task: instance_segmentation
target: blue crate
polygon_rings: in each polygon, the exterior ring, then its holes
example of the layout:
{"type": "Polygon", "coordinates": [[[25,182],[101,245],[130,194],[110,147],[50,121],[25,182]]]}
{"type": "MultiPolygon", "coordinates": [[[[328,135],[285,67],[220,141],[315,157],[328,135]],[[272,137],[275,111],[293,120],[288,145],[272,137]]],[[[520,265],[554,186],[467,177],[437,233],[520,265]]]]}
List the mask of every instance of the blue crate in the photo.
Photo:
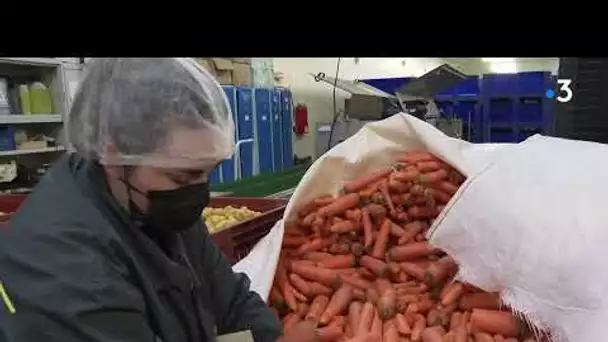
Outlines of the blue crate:
{"type": "Polygon", "coordinates": [[[519,96],[544,96],[544,95],[550,84],[551,76],[550,72],[523,72],[517,74],[517,90],[519,96]]]}
{"type": "Polygon", "coordinates": [[[16,150],[16,145],[14,137],[14,130],[12,126],[6,125],[2,125],[4,126],[0,126],[0,151],[11,151],[16,150]]]}
{"type": "Polygon", "coordinates": [[[282,159],[283,169],[289,169],[294,165],[293,144],[293,120],[292,95],[290,89],[280,88],[281,116],[282,144],[283,144],[282,159]]]}
{"type": "Polygon", "coordinates": [[[518,81],[518,74],[484,74],[482,81],[482,90],[485,96],[490,96],[499,97],[497,96],[510,97],[514,96],[519,92],[517,91],[518,81]]]}
{"type": "Polygon", "coordinates": [[[253,91],[251,88],[243,87],[236,87],[237,103],[237,112],[238,142],[237,140],[238,148],[236,152],[239,156],[239,161],[238,170],[236,170],[236,178],[239,179],[252,177],[254,173],[254,146],[253,142],[246,142],[254,139],[254,110],[253,91]]]}
{"type": "Polygon", "coordinates": [[[455,115],[454,112],[454,102],[450,100],[440,99],[435,99],[435,103],[442,117],[451,118],[455,115]]]}
{"type": "Polygon", "coordinates": [[[488,123],[510,124],[514,124],[516,120],[515,108],[515,104],[512,99],[502,98],[492,98],[488,100],[487,108],[488,118],[488,123]]]}
{"type": "Polygon", "coordinates": [[[480,78],[477,76],[469,76],[468,78],[456,86],[454,91],[454,95],[458,97],[475,97],[480,95],[480,78]]]}
{"type": "Polygon", "coordinates": [[[516,132],[513,128],[503,127],[492,127],[489,131],[489,142],[496,143],[512,143],[517,142],[518,137],[516,132]]]}
{"type": "Polygon", "coordinates": [[[271,116],[271,89],[263,88],[254,88],[254,96],[255,140],[255,144],[258,160],[258,169],[259,173],[273,173],[272,135],[271,116]]]}
{"type": "Polygon", "coordinates": [[[542,98],[521,98],[518,107],[518,121],[521,123],[534,123],[543,124],[543,102],[544,102],[542,98]]]}
{"type": "Polygon", "coordinates": [[[283,170],[283,145],[282,138],[281,107],[281,99],[280,101],[281,94],[280,89],[274,88],[271,93],[271,118],[272,146],[273,164],[273,168],[274,172],[278,172],[283,170]]]}

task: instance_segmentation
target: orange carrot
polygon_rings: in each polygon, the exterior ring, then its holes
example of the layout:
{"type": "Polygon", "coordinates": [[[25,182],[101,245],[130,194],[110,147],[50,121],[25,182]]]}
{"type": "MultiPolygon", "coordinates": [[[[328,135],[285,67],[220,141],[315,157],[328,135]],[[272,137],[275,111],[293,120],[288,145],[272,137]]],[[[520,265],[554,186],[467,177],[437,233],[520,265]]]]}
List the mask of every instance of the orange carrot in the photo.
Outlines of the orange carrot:
{"type": "Polygon", "coordinates": [[[309,310],[305,317],[305,320],[310,321],[317,323],[319,320],[326,307],[329,302],[329,297],[321,295],[314,298],[310,305],[309,310]]]}
{"type": "Polygon", "coordinates": [[[500,296],[496,293],[492,293],[480,292],[478,293],[474,293],[468,294],[463,296],[460,302],[460,307],[465,310],[480,309],[496,310],[500,309],[500,296]]]}
{"type": "Polygon", "coordinates": [[[316,282],[308,282],[311,292],[311,294],[316,296],[320,295],[324,295],[328,296],[332,294],[333,290],[330,288],[326,286],[316,282]]]}
{"type": "Polygon", "coordinates": [[[391,222],[390,229],[390,234],[396,237],[396,238],[400,238],[404,236],[406,233],[406,231],[399,225],[393,222],[391,222]]]}
{"type": "Polygon", "coordinates": [[[388,206],[390,212],[392,213],[396,211],[395,207],[389,192],[388,185],[388,180],[384,180],[386,181],[381,182],[379,186],[379,189],[384,199],[384,203],[388,206]]]}
{"type": "Polygon", "coordinates": [[[425,278],[425,270],[422,268],[413,263],[405,262],[401,263],[399,263],[399,265],[404,272],[409,275],[422,282],[425,278]]]}
{"type": "Polygon", "coordinates": [[[374,305],[370,302],[366,302],[363,306],[361,312],[358,325],[358,329],[354,332],[356,336],[357,335],[363,335],[367,333],[371,332],[371,328],[372,324],[375,314],[376,310],[374,305]]]}
{"type": "Polygon", "coordinates": [[[386,215],[386,210],[384,206],[379,204],[372,203],[365,206],[365,207],[368,211],[371,217],[378,221],[381,221],[386,215]]]}
{"type": "Polygon", "coordinates": [[[377,290],[372,287],[368,287],[366,291],[366,300],[369,302],[376,304],[379,302],[380,296],[377,290]]]}
{"type": "Polygon", "coordinates": [[[403,183],[407,183],[416,180],[420,173],[417,168],[413,167],[403,170],[397,171],[393,173],[393,176],[394,180],[403,183]]]}
{"type": "Polygon", "coordinates": [[[312,261],[317,262],[324,260],[328,258],[332,257],[332,255],[328,253],[322,252],[308,252],[302,256],[303,259],[312,261]]]}
{"type": "Polygon", "coordinates": [[[447,286],[448,290],[446,290],[444,295],[442,296],[441,297],[441,304],[445,306],[447,306],[458,301],[464,292],[464,286],[461,284],[463,283],[455,282],[447,286]]]}
{"type": "Polygon", "coordinates": [[[489,334],[481,332],[477,332],[473,334],[476,342],[494,342],[494,338],[489,334]]]}
{"type": "Polygon", "coordinates": [[[271,304],[280,312],[284,312],[286,307],[286,303],[279,289],[275,286],[271,289],[270,298],[271,304]]]}
{"type": "Polygon", "coordinates": [[[426,242],[417,242],[412,244],[396,246],[390,249],[387,255],[391,261],[403,261],[414,260],[418,258],[427,257],[430,255],[435,254],[440,250],[430,245],[426,242]]]}
{"type": "Polygon", "coordinates": [[[485,332],[491,334],[499,334],[508,337],[516,337],[520,335],[523,327],[519,318],[509,312],[503,311],[479,309],[473,309],[470,320],[473,331],[485,332]]]}
{"type": "Polygon", "coordinates": [[[429,172],[418,176],[418,181],[423,184],[427,184],[434,183],[447,179],[448,175],[448,172],[444,169],[440,169],[438,170],[429,172]]]}
{"type": "Polygon", "coordinates": [[[379,313],[381,319],[386,320],[394,317],[396,313],[395,307],[396,303],[396,291],[391,287],[384,291],[381,295],[378,301],[377,305],[379,313]]]}
{"type": "Polygon", "coordinates": [[[426,318],[420,315],[417,315],[415,322],[413,325],[412,330],[411,337],[411,341],[414,342],[420,341],[422,336],[422,333],[426,327],[426,318]]]}
{"type": "Polygon", "coordinates": [[[439,170],[442,166],[441,162],[435,161],[423,161],[416,163],[416,166],[420,172],[427,173],[427,172],[439,170]]]}
{"type": "Polygon", "coordinates": [[[361,265],[366,268],[373,272],[377,277],[381,277],[386,275],[388,271],[388,267],[387,264],[382,261],[379,260],[366,255],[365,255],[361,257],[360,262],[361,265]]]}
{"type": "Polygon", "coordinates": [[[457,192],[458,188],[458,186],[448,181],[443,181],[435,183],[434,186],[436,189],[442,191],[446,193],[450,196],[452,196],[457,192]]]}
{"type": "Polygon", "coordinates": [[[370,185],[387,176],[392,172],[392,168],[385,168],[372,173],[354,180],[348,182],[344,184],[343,188],[346,193],[356,192],[370,185]]]}
{"type": "MultiPolygon", "coordinates": [[[[411,186],[409,182],[405,181],[405,182],[398,179],[396,173],[392,173],[389,177],[388,182],[388,186],[390,191],[394,193],[398,193],[400,194],[407,193],[411,186]]],[[[414,175],[412,179],[415,179],[416,175],[418,174],[414,175]]]]}
{"type": "Polygon", "coordinates": [[[463,326],[458,326],[453,330],[455,335],[454,342],[467,342],[468,340],[468,334],[467,329],[463,326]]]}
{"type": "Polygon", "coordinates": [[[295,291],[289,281],[286,281],[282,286],[283,292],[283,296],[288,307],[293,311],[297,311],[298,307],[298,304],[296,298],[295,291]]]}
{"type": "Polygon", "coordinates": [[[449,276],[456,271],[457,265],[455,261],[449,256],[445,256],[440,259],[432,264],[428,266],[427,271],[426,269],[428,275],[426,280],[428,284],[432,285],[436,285],[444,282],[447,278],[449,276]]]}
{"type": "Polygon", "coordinates": [[[302,317],[308,313],[309,309],[309,305],[305,303],[298,303],[298,308],[297,313],[302,317]]]}
{"type": "Polygon", "coordinates": [[[302,220],[302,225],[307,226],[307,227],[312,226],[316,218],[317,218],[316,213],[315,211],[308,213],[302,220]]]}
{"type": "Polygon", "coordinates": [[[461,326],[462,318],[462,313],[460,312],[453,312],[450,319],[450,330],[454,330],[458,327],[461,326]]]}
{"type": "Polygon", "coordinates": [[[344,332],[343,327],[340,323],[336,321],[337,322],[333,322],[325,327],[319,328],[317,330],[317,334],[319,341],[324,342],[331,342],[338,341],[344,332]]]}
{"type": "Polygon", "coordinates": [[[292,273],[289,276],[289,280],[292,286],[306,296],[311,296],[311,292],[310,287],[307,281],[306,281],[296,274],[292,273]]]}
{"type": "Polygon", "coordinates": [[[319,321],[322,324],[327,324],[334,316],[338,315],[347,308],[351,301],[353,296],[353,287],[347,284],[343,284],[333,295],[330,300],[330,301],[322,315],[319,321]]]}
{"type": "Polygon", "coordinates": [[[344,274],[341,274],[340,277],[343,283],[346,283],[357,288],[364,290],[370,287],[371,283],[368,281],[364,279],[344,274]]]}
{"type": "Polygon", "coordinates": [[[443,336],[445,332],[441,326],[435,326],[433,327],[429,327],[425,328],[421,334],[421,338],[423,342],[443,342],[443,336]]]}
{"type": "Polygon", "coordinates": [[[411,328],[407,320],[403,314],[399,313],[398,313],[395,318],[395,322],[399,333],[403,335],[407,335],[411,334],[411,328]]]}
{"type": "Polygon", "coordinates": [[[374,286],[380,295],[384,294],[387,290],[392,289],[393,289],[393,284],[392,286],[391,282],[386,279],[382,278],[376,278],[374,282],[374,286]]]}
{"type": "Polygon", "coordinates": [[[414,237],[418,234],[423,231],[426,226],[425,224],[424,224],[420,221],[414,221],[405,225],[404,230],[405,230],[405,234],[399,239],[398,243],[399,245],[403,244],[414,237]]]}
{"type": "Polygon", "coordinates": [[[313,200],[314,205],[318,207],[326,206],[327,205],[333,203],[333,202],[335,199],[330,195],[326,195],[317,198],[313,200]]]}
{"type": "Polygon", "coordinates": [[[359,270],[359,276],[360,274],[362,278],[372,281],[376,279],[376,275],[371,271],[368,269],[364,267],[361,267],[359,270]]]}
{"type": "Polygon", "coordinates": [[[435,217],[437,214],[436,208],[424,206],[416,205],[417,206],[412,206],[408,208],[407,214],[414,219],[429,219],[435,217]]]}
{"type": "Polygon", "coordinates": [[[355,193],[351,193],[337,198],[330,204],[320,208],[316,214],[320,217],[326,217],[330,216],[339,215],[343,213],[348,209],[350,209],[359,205],[360,199],[359,195],[355,193]]]}
{"type": "Polygon", "coordinates": [[[359,288],[354,288],[353,293],[353,299],[356,300],[364,302],[367,298],[364,290],[359,288]]]}
{"type": "Polygon", "coordinates": [[[307,242],[309,238],[305,236],[295,236],[285,235],[282,242],[282,247],[285,248],[291,248],[298,247],[302,245],[307,242]]]}
{"type": "Polygon", "coordinates": [[[377,336],[376,334],[369,332],[363,334],[354,336],[353,338],[343,340],[343,342],[376,342],[381,341],[382,336],[377,336]]]}
{"type": "Polygon", "coordinates": [[[299,263],[292,263],[291,268],[292,272],[297,274],[306,280],[318,282],[322,284],[333,288],[337,288],[340,284],[340,280],[339,276],[335,271],[331,270],[308,265],[304,265],[299,263]]]}
{"type": "Polygon", "coordinates": [[[302,254],[314,251],[318,251],[322,249],[331,245],[332,240],[320,238],[316,238],[300,246],[299,250],[298,248],[298,253],[302,254]]]}
{"type": "Polygon", "coordinates": [[[372,224],[370,215],[369,211],[367,207],[365,207],[362,211],[362,221],[364,232],[364,246],[365,248],[369,248],[371,246],[372,242],[372,224]]]}
{"type": "Polygon", "coordinates": [[[505,338],[501,335],[494,335],[494,342],[505,342],[505,338]]]}
{"type": "Polygon", "coordinates": [[[371,256],[381,260],[384,257],[389,238],[390,228],[393,223],[387,218],[385,218],[381,226],[377,237],[372,250],[371,256]]]}
{"type": "Polygon", "coordinates": [[[365,250],[364,246],[360,243],[356,242],[352,243],[351,242],[350,249],[351,252],[354,256],[359,257],[363,255],[365,250]]]}
{"type": "Polygon", "coordinates": [[[363,305],[360,303],[355,301],[350,303],[348,313],[348,324],[350,328],[350,331],[354,332],[357,331],[360,318],[362,313],[363,305]]]}
{"type": "Polygon", "coordinates": [[[429,197],[432,197],[436,202],[440,204],[444,204],[448,203],[451,198],[451,195],[446,192],[439,189],[428,188],[426,189],[425,190],[425,195],[429,197]]]}
{"type": "Polygon", "coordinates": [[[383,334],[382,341],[385,342],[399,342],[399,333],[395,324],[393,320],[389,320],[384,322],[383,329],[383,334]]]}
{"type": "Polygon", "coordinates": [[[382,326],[383,328],[382,320],[379,315],[377,311],[374,311],[374,317],[371,328],[371,332],[379,336],[381,336],[383,335],[382,326]]]}
{"type": "Polygon", "coordinates": [[[335,223],[334,224],[330,226],[330,231],[333,233],[346,233],[358,230],[361,226],[355,222],[351,220],[343,220],[343,221],[335,223]]]}
{"type": "Polygon", "coordinates": [[[437,158],[428,152],[427,151],[415,150],[411,150],[413,151],[408,151],[406,154],[396,160],[400,162],[406,163],[407,164],[415,164],[419,162],[437,160],[437,158]]]}
{"type": "Polygon", "coordinates": [[[301,321],[301,316],[296,313],[289,313],[283,320],[283,328],[284,332],[287,332],[301,321]]]}
{"type": "Polygon", "coordinates": [[[335,243],[330,246],[328,251],[332,254],[347,254],[350,252],[350,248],[348,244],[349,243],[335,243]]]}
{"type": "Polygon", "coordinates": [[[356,222],[354,223],[359,223],[361,220],[361,209],[357,208],[356,209],[348,210],[345,213],[345,217],[349,220],[356,222]]]}
{"type": "Polygon", "coordinates": [[[355,257],[349,253],[345,255],[337,255],[318,262],[318,265],[325,268],[329,268],[333,269],[338,268],[349,268],[355,266],[356,262],[355,257]]]}
{"type": "Polygon", "coordinates": [[[427,313],[427,326],[432,326],[436,325],[441,324],[441,315],[440,311],[434,308],[427,313]]]}

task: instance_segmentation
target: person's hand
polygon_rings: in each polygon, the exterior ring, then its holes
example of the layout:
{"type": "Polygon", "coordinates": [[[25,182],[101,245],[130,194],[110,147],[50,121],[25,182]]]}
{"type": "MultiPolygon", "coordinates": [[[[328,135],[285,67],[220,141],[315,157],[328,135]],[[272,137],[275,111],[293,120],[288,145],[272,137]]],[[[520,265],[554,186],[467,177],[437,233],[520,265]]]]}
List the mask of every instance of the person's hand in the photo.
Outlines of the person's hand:
{"type": "Polygon", "coordinates": [[[302,321],[288,330],[284,335],[277,340],[277,342],[319,342],[320,340],[314,323],[307,321],[302,321]]]}

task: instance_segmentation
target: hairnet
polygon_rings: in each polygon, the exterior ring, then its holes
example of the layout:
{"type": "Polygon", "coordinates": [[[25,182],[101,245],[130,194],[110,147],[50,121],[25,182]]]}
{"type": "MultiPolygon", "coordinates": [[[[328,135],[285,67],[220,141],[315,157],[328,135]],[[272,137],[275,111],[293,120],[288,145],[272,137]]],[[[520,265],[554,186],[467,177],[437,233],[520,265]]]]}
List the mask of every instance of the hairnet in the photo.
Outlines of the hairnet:
{"type": "Polygon", "coordinates": [[[88,158],[99,160],[102,164],[119,165],[145,165],[172,168],[187,168],[212,165],[231,156],[235,150],[234,125],[229,104],[221,87],[210,73],[189,58],[102,58],[92,60],[87,65],[86,73],[74,98],[66,123],[66,136],[70,150],[75,151],[88,158]],[[180,137],[176,130],[185,130],[189,133],[180,137]]]}

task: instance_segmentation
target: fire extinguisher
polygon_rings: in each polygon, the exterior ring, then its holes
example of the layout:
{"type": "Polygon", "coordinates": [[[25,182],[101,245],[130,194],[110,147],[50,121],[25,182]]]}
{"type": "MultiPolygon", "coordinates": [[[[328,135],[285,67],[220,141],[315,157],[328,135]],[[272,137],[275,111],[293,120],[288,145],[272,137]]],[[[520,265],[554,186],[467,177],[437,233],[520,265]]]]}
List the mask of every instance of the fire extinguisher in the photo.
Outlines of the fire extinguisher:
{"type": "Polygon", "coordinates": [[[308,120],[308,111],[306,105],[298,103],[298,104],[295,108],[295,118],[294,133],[299,137],[309,133],[308,120]]]}

